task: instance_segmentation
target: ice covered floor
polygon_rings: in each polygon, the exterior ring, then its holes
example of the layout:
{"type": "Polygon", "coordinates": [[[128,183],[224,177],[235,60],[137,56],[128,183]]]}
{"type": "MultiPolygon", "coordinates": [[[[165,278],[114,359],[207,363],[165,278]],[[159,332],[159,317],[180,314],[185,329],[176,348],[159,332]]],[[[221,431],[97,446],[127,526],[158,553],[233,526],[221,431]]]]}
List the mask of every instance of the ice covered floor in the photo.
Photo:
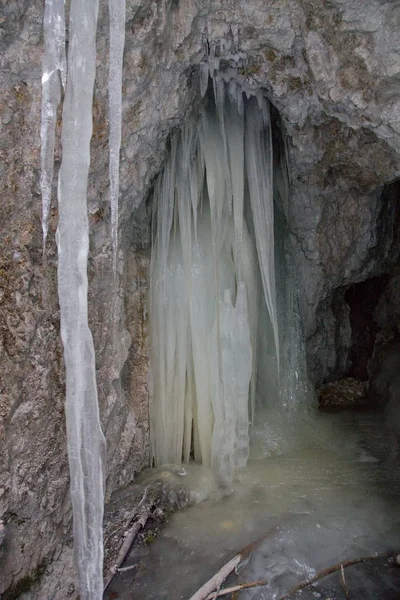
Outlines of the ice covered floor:
{"type": "MultiPolygon", "coordinates": [[[[264,442],[272,433],[264,423],[259,426],[257,434],[259,449],[254,452],[258,457],[269,448],[270,457],[249,460],[248,469],[235,486],[232,494],[222,499],[212,499],[176,513],[165,526],[154,542],[132,550],[124,565],[138,564],[136,568],[116,577],[105,598],[152,600],[189,598],[209,577],[246,545],[265,536],[252,553],[249,561],[234,581],[269,580],[268,587],[240,592],[240,599],[277,599],[293,586],[321,569],[348,559],[400,549],[400,470],[393,437],[381,414],[345,412],[337,414],[321,414],[314,419],[307,440],[278,445],[279,431],[275,432],[278,447],[283,448],[283,455],[264,442]]],[[[400,598],[400,572],[386,560],[348,568],[345,575],[352,597],[364,600],[400,598]]],[[[338,574],[293,598],[341,599],[346,597],[338,574]]]]}

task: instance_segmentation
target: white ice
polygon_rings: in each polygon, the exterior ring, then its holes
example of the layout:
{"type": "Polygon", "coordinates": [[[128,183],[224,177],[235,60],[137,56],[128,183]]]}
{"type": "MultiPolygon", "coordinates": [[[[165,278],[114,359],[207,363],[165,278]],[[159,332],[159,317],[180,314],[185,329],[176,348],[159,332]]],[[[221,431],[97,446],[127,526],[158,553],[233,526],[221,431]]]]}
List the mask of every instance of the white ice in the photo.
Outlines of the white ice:
{"type": "Polygon", "coordinates": [[[163,172],[156,183],[154,195],[154,221],[150,291],[151,360],[152,374],[151,429],[153,460],[158,465],[188,461],[192,450],[196,460],[211,466],[220,483],[230,486],[238,471],[246,466],[249,453],[249,420],[254,417],[257,371],[259,310],[266,306],[273,327],[268,346],[278,353],[278,330],[275,289],[272,154],[270,126],[256,104],[246,103],[246,112],[237,100],[238,93],[215,73],[214,86],[216,105],[205,105],[199,124],[190,123],[172,138],[170,152],[163,172]],[[255,231],[255,245],[245,215],[245,202],[252,213],[250,222],[255,231]],[[266,300],[260,301],[261,280],[266,300]],[[256,185],[249,184],[249,177],[256,177],[256,185]],[[246,158],[246,148],[253,162],[246,158]],[[258,219],[264,223],[252,223],[258,219]]]}
{"type": "Polygon", "coordinates": [[[54,164],[54,153],[57,115],[57,108],[61,99],[61,88],[65,87],[66,77],[65,30],[65,17],[64,0],[46,0],[45,5],[43,26],[44,40],[44,52],[42,64],[42,97],[41,120],[41,178],[42,214],[43,250],[45,250],[48,228],[48,224],[51,200],[54,164]]]}
{"type": "Polygon", "coordinates": [[[87,188],[90,159],[90,143],[92,132],[92,104],[96,65],[96,33],[98,13],[98,0],[72,0],[70,10],[68,68],[68,75],[63,110],[62,147],[62,162],[59,175],[59,220],[57,238],[59,256],[58,265],[58,289],[61,313],[61,331],[66,371],[66,413],[68,454],[70,470],[75,559],[79,582],[80,600],[98,600],[103,597],[103,542],[102,531],[105,465],[105,443],[100,424],[96,385],[95,357],[92,336],[88,326],[87,281],[87,262],[89,245],[87,207],[87,188]]]}

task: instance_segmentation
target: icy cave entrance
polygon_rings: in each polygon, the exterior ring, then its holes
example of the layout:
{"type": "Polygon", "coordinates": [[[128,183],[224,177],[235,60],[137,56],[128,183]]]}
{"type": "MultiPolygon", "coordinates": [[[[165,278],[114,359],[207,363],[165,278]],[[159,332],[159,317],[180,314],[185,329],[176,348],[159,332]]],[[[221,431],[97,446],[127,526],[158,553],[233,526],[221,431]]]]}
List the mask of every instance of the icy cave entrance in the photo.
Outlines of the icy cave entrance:
{"type": "MultiPolygon", "coordinates": [[[[315,408],[306,372],[294,266],[286,224],[289,189],[283,141],[278,116],[263,95],[245,97],[237,84],[214,79],[197,119],[172,135],[163,172],[156,183],[153,199],[153,237],[150,275],[151,399],[152,461],[158,468],[135,482],[145,487],[151,480],[176,485],[193,505],[174,514],[162,528],[151,522],[145,538],[155,542],[131,548],[123,567],[104,597],[156,599],[188,598],[238,552],[250,543],[251,551],[225,586],[266,580],[264,587],[240,591],[240,598],[285,598],[291,587],[331,565],[361,557],[397,552],[400,546],[400,471],[396,449],[397,437],[384,413],[356,412],[326,413],[315,408]]],[[[378,563],[345,574],[347,584],[354,598],[397,598],[400,590],[400,571],[392,572],[390,560],[384,557],[378,563]]],[[[307,589],[292,598],[347,598],[340,576],[323,581],[320,587],[307,589]]]]}
{"type": "Polygon", "coordinates": [[[285,421],[293,422],[298,408],[308,404],[295,281],[285,223],[285,211],[288,200],[288,182],[283,140],[277,122],[272,123],[270,103],[262,93],[247,97],[233,80],[214,79],[200,111],[199,119],[187,124],[172,136],[164,169],[155,186],[153,202],[154,219],[150,281],[151,394],[150,414],[153,462],[155,466],[187,462],[191,459],[211,467],[220,484],[230,485],[239,471],[246,467],[249,454],[249,423],[256,423],[263,409],[285,421]]]}

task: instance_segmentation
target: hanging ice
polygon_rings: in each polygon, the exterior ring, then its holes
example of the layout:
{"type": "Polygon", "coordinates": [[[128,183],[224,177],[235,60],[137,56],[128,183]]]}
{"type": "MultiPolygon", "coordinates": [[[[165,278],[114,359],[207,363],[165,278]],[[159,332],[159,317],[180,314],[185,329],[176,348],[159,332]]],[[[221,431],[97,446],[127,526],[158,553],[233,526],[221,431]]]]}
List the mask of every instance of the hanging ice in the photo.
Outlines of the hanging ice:
{"type": "Polygon", "coordinates": [[[114,272],[116,271],[118,247],[118,223],[119,177],[119,160],[121,141],[122,99],[122,79],[124,44],[125,42],[125,18],[126,0],[109,0],[110,38],[110,57],[108,93],[109,97],[109,122],[110,126],[109,149],[109,166],[110,188],[111,214],[112,243],[113,249],[113,266],[114,272]]]}
{"type": "Polygon", "coordinates": [[[68,78],[63,110],[62,147],[63,154],[59,177],[59,221],[57,238],[59,255],[58,268],[58,289],[61,312],[61,331],[66,371],[66,419],[73,513],[74,550],[82,600],[99,600],[103,595],[103,579],[102,575],[103,553],[102,527],[104,494],[105,442],[100,425],[96,386],[95,359],[92,337],[88,325],[87,286],[88,228],[87,205],[87,188],[90,159],[90,143],[92,132],[92,104],[96,62],[96,32],[98,12],[98,0],[72,0],[70,11],[68,67],[68,78]]]}
{"type": "Polygon", "coordinates": [[[61,87],[65,87],[66,77],[65,30],[65,19],[64,0],[46,0],[43,25],[44,39],[44,55],[42,65],[42,98],[41,121],[41,178],[42,212],[43,250],[45,250],[48,228],[48,223],[51,200],[54,162],[54,152],[57,112],[57,108],[61,99],[61,87]]]}
{"type": "Polygon", "coordinates": [[[261,111],[254,97],[249,99],[245,116],[245,152],[247,179],[258,255],[265,300],[269,311],[275,343],[277,360],[279,366],[279,339],[275,284],[274,235],[273,173],[272,167],[273,163],[270,115],[268,101],[262,97],[261,104],[261,111]]]}
{"type": "MultiPolygon", "coordinates": [[[[205,97],[198,124],[191,123],[173,136],[165,167],[155,185],[150,294],[150,326],[153,391],[150,410],[151,420],[152,458],[157,465],[187,461],[191,457],[210,465],[222,484],[230,485],[238,471],[246,467],[249,454],[249,422],[254,420],[256,403],[267,408],[275,424],[289,422],[299,407],[309,405],[309,396],[304,386],[306,382],[300,323],[285,218],[289,190],[286,172],[286,161],[278,143],[274,157],[269,103],[260,91],[246,98],[237,80],[238,71],[225,63],[240,64],[244,56],[211,46],[208,59],[200,65],[200,86],[203,97],[212,82],[213,99],[205,97]],[[220,60],[225,51],[224,69],[220,60]]],[[[275,437],[265,443],[274,444],[275,437]]]]}
{"type": "Polygon", "coordinates": [[[236,423],[234,456],[236,469],[242,469],[246,467],[249,453],[249,428],[248,403],[249,383],[251,379],[253,366],[252,357],[252,350],[250,338],[249,316],[246,289],[244,282],[240,282],[238,287],[235,311],[235,322],[233,330],[234,356],[234,369],[236,381],[236,388],[235,392],[236,402],[236,423]]]}
{"type": "Polygon", "coordinates": [[[185,126],[180,134],[174,135],[165,168],[156,185],[154,195],[155,217],[151,275],[151,343],[153,386],[151,413],[152,451],[156,464],[189,460],[191,448],[196,459],[210,465],[222,483],[229,486],[238,470],[246,466],[249,450],[249,403],[254,411],[254,394],[257,376],[257,324],[259,305],[259,289],[256,254],[244,213],[245,182],[246,176],[244,153],[244,117],[223,91],[219,91],[218,111],[211,105],[204,109],[199,125],[185,126]]]}

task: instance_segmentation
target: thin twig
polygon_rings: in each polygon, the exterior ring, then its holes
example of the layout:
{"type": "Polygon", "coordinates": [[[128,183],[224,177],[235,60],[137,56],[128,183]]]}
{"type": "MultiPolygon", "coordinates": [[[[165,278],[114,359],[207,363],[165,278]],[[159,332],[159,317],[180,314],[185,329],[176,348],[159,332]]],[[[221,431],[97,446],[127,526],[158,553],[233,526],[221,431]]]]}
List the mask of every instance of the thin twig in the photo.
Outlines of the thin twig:
{"type": "Polygon", "coordinates": [[[228,588],[221,589],[218,591],[209,595],[205,600],[212,600],[215,598],[230,594],[232,594],[242,590],[257,587],[261,587],[266,585],[269,583],[265,580],[256,581],[252,582],[239,584],[235,586],[228,588]]]}
{"type": "Polygon", "coordinates": [[[351,597],[350,596],[349,590],[346,583],[345,577],[343,563],[341,566],[341,573],[342,577],[341,582],[344,589],[345,595],[347,600],[351,597]]]}
{"type": "Polygon", "coordinates": [[[293,587],[285,594],[278,599],[280,600],[286,600],[292,596],[295,593],[311,585],[315,582],[333,573],[356,564],[373,560],[382,559],[387,558],[393,556],[393,553],[385,553],[387,554],[368,556],[360,557],[356,559],[345,561],[324,569],[320,571],[314,576],[310,578],[305,580],[299,584],[293,587]]]}

